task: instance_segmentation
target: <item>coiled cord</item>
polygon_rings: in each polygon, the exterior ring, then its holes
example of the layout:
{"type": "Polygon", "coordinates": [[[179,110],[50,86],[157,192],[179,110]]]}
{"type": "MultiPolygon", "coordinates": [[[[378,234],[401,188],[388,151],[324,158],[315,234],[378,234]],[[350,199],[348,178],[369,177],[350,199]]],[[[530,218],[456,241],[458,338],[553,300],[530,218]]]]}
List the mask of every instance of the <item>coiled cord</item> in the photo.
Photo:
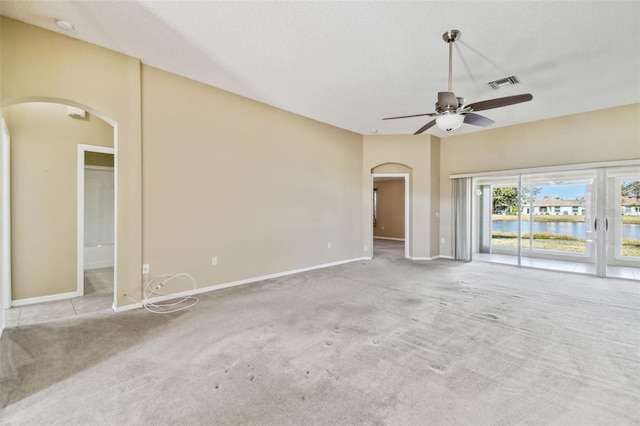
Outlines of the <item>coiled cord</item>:
{"type": "MultiPolygon", "coordinates": [[[[181,273],[173,275],[166,275],[155,277],[149,281],[148,274],[145,274],[145,280],[146,284],[143,291],[143,300],[140,302],[147,311],[158,314],[166,314],[181,311],[195,306],[200,300],[196,297],[191,295],[182,297],[175,301],[161,302],[152,303],[147,300],[151,297],[164,296],[171,295],[158,291],[175,279],[186,279],[192,281],[194,291],[197,287],[195,279],[187,273],[181,273]]],[[[125,294],[126,297],[135,302],[138,303],[136,300],[125,294]]]]}

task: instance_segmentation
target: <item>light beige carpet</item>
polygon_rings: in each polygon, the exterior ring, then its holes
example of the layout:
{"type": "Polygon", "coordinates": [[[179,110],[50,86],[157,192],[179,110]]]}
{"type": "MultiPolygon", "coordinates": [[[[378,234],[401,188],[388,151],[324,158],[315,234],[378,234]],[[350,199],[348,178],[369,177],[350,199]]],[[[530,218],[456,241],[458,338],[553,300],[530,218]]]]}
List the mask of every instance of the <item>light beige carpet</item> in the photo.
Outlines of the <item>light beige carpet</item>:
{"type": "Polygon", "coordinates": [[[7,329],[0,342],[2,424],[161,424],[335,425],[339,424],[468,425],[498,424],[619,425],[640,423],[640,303],[638,283],[488,264],[447,261],[420,262],[396,259],[381,252],[378,258],[201,295],[201,303],[186,312],[157,316],[142,309],[116,314],[98,313],[50,323],[7,329]]]}

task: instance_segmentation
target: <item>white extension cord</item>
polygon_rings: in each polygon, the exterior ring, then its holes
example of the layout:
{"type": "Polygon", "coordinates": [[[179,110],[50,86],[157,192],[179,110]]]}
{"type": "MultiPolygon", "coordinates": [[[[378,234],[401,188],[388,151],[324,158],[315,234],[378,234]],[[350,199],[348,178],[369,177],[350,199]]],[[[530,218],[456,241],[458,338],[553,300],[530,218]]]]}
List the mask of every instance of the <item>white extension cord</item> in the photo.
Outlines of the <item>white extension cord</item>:
{"type": "MultiPolygon", "coordinates": [[[[165,296],[169,295],[158,291],[175,279],[186,279],[192,282],[194,291],[197,287],[195,279],[187,273],[180,273],[173,275],[166,275],[155,277],[149,281],[148,274],[144,274],[146,284],[143,293],[143,298],[141,303],[144,308],[150,312],[158,314],[165,314],[172,313],[187,309],[196,305],[200,300],[196,297],[191,295],[182,297],[176,301],[170,302],[149,302],[148,299],[152,297],[165,296]],[[183,305],[188,302],[188,305],[183,305]]],[[[126,295],[126,297],[135,302],[136,300],[126,295]]]]}

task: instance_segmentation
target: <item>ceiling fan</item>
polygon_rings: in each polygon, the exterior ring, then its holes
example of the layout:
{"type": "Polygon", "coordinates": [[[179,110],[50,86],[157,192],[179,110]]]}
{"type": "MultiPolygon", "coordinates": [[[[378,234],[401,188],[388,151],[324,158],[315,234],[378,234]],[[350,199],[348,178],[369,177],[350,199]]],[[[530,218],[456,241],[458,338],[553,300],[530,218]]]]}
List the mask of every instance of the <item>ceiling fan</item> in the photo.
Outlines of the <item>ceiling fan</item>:
{"type": "Polygon", "coordinates": [[[494,121],[483,116],[474,113],[474,111],[482,111],[530,101],[532,97],[531,93],[492,99],[468,104],[464,104],[464,98],[458,97],[452,92],[452,48],[453,44],[460,36],[460,31],[453,29],[444,33],[442,37],[445,42],[449,44],[449,61],[448,92],[438,92],[438,100],[435,105],[436,112],[403,116],[383,118],[383,120],[389,120],[423,116],[438,117],[416,131],[414,135],[420,134],[435,125],[443,130],[450,131],[457,129],[464,123],[479,126],[486,127],[494,123],[494,121]]]}

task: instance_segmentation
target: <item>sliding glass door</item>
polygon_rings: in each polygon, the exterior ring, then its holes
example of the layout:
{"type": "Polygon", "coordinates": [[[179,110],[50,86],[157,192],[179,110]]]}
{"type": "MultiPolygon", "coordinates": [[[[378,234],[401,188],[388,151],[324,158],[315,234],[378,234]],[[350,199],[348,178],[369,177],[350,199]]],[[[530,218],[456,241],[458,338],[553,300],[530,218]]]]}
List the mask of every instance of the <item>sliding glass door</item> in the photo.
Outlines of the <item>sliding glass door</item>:
{"type": "Polygon", "coordinates": [[[531,173],[509,176],[486,176],[474,178],[474,224],[477,230],[473,233],[474,247],[474,258],[483,260],[549,269],[627,278],[640,280],[640,167],[635,167],[531,173]]]}
{"type": "Polygon", "coordinates": [[[518,253],[520,229],[518,210],[519,206],[518,195],[519,176],[506,176],[475,181],[475,202],[479,201],[477,210],[478,214],[477,220],[473,222],[478,226],[475,240],[479,242],[478,253],[477,257],[490,259],[496,262],[511,264],[518,264],[518,253]]]}
{"type": "Polygon", "coordinates": [[[607,208],[603,225],[606,236],[606,275],[640,280],[640,167],[607,169],[606,176],[607,208]]]}
{"type": "Polygon", "coordinates": [[[528,174],[521,177],[521,191],[524,198],[522,220],[528,223],[530,231],[523,237],[522,264],[566,271],[596,273],[596,261],[595,238],[593,223],[597,201],[596,190],[597,173],[593,171],[581,171],[579,172],[563,172],[528,174]]]}

